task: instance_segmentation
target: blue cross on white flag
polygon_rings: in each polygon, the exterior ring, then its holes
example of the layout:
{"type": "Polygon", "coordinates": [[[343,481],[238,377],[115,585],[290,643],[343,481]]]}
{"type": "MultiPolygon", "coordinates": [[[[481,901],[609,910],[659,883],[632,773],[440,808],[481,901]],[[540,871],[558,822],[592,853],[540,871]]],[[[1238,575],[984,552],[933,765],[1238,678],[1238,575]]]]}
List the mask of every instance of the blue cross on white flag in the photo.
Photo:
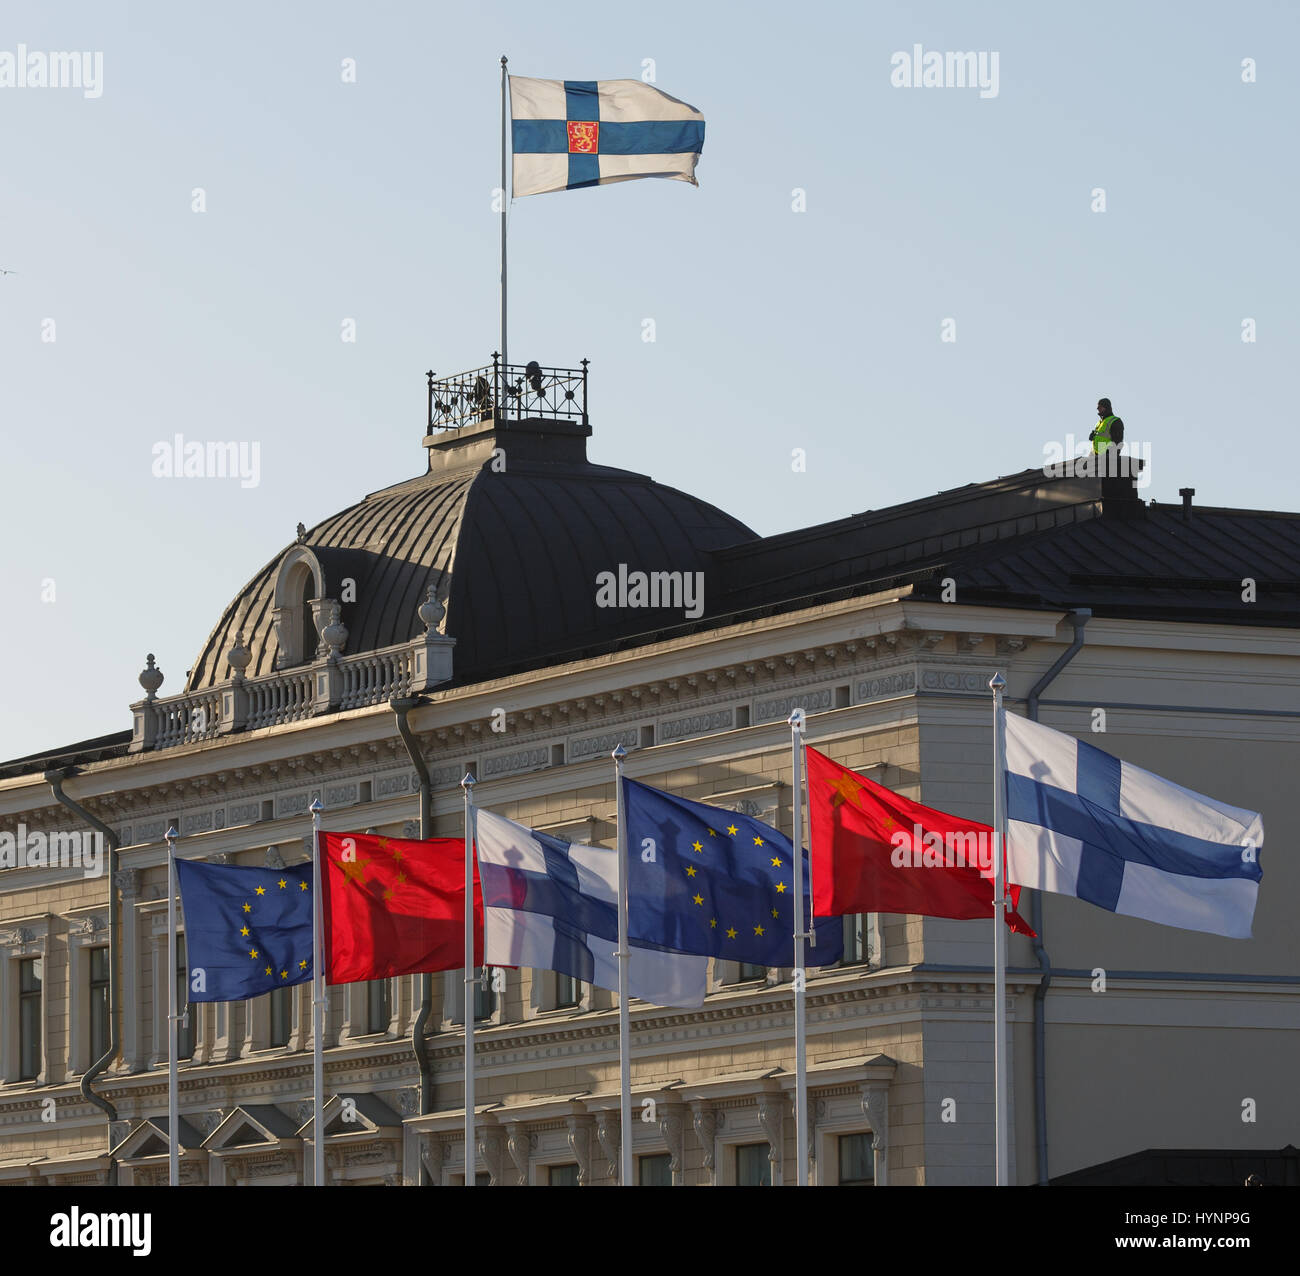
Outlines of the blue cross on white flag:
{"type": "Polygon", "coordinates": [[[639,80],[586,81],[543,80],[510,75],[514,197],[655,176],[697,184],[694,173],[703,146],[705,123],[700,111],[639,80]]]}
{"type": "Polygon", "coordinates": [[[1006,714],[1007,879],[1013,884],[1078,897],[1107,910],[1172,926],[1238,938],[1249,938],[1262,870],[1258,861],[1264,833],[1260,815],[1194,792],[1112,756],[1091,745],[1027,719],[1006,714]]]}
{"type": "MultiPolygon", "coordinates": [[[[484,959],[486,964],[557,971],[602,988],[618,990],[617,851],[567,842],[480,809],[476,814],[476,844],[484,912],[484,959]]],[[[707,988],[707,958],[667,952],[631,943],[628,979],[629,994],[658,1005],[692,1008],[702,1005],[707,988]]]]}

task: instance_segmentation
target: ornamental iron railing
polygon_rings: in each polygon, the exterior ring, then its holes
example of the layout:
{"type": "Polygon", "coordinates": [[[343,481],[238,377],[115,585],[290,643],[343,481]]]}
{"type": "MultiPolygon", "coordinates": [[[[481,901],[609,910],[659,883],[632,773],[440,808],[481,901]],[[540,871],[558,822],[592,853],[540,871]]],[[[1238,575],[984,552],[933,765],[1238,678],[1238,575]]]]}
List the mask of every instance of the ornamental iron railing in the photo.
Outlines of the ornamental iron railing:
{"type": "Polygon", "coordinates": [[[534,361],[523,365],[501,363],[499,353],[493,352],[493,364],[437,379],[433,371],[426,372],[428,391],[428,432],[462,428],[482,423],[530,419],[569,419],[588,424],[587,377],[589,361],[583,358],[579,369],[545,367],[534,361]]]}

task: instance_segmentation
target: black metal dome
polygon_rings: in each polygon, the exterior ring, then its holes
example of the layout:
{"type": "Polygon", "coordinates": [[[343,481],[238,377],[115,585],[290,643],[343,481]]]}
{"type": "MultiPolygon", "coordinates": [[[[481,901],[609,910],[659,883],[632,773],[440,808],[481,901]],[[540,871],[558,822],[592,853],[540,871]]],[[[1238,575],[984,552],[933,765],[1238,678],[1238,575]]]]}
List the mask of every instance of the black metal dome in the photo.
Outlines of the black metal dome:
{"type": "MultiPolygon", "coordinates": [[[[590,464],[584,450],[590,427],[574,421],[533,420],[481,425],[427,439],[431,468],[424,476],[378,492],[320,523],[300,538],[325,577],[319,597],[345,599],[344,580],[355,581],[355,602],[343,601],[341,618],[348,631],[345,654],[351,655],[409,641],[425,631],[417,610],[431,583],[447,608],[444,632],[456,638],[456,682],[476,681],[523,667],[553,662],[636,635],[683,623],[682,610],[598,606],[596,576],[605,571],[703,572],[705,614],[723,593],[721,579],[714,585],[713,551],[757,538],[747,526],[706,502],[631,472],[590,464]]],[[[195,662],[186,690],[210,687],[232,676],[227,656],[242,630],[250,677],[273,672],[279,645],[273,620],[276,581],[289,547],[265,566],[227,607],[195,662]]]]}

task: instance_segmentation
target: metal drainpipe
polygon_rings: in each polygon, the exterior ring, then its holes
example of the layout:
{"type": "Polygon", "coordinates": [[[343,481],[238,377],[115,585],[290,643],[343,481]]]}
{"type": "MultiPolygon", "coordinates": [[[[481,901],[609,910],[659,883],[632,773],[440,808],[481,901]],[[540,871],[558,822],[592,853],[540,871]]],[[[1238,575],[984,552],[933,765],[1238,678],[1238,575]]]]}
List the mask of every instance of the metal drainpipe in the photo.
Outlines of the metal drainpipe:
{"type": "MultiPolygon", "coordinates": [[[[106,1070],[120,1050],[120,1023],[121,993],[119,967],[120,959],[120,936],[119,909],[116,897],[116,877],[119,866],[119,839],[110,828],[65,794],[61,782],[74,772],[70,769],[45,771],[43,778],[50,784],[55,799],[64,807],[103,835],[109,847],[109,870],[108,874],[110,970],[109,991],[109,1041],[102,1057],[92,1063],[80,1080],[80,1091],[84,1099],[103,1111],[110,1123],[118,1120],[117,1110],[111,1102],[93,1089],[93,1082],[106,1070]]],[[[117,1162],[111,1156],[111,1126],[109,1136],[110,1153],[108,1171],[108,1185],[115,1186],[117,1182],[117,1162]]]]}
{"type": "MultiPolygon", "coordinates": [[[[1052,979],[1051,961],[1042,941],[1043,928],[1041,892],[1034,890],[1031,902],[1031,925],[1036,934],[1033,942],[1033,950],[1042,974],[1034,995],[1034,1040],[1036,1155],[1038,1184],[1044,1186],[1049,1182],[1045,1068],[1045,998],[1052,979]]],[[[1084,630],[1092,614],[1091,609],[1079,608],[1071,612],[1074,635],[1071,644],[1028,694],[1027,715],[1030,720],[1038,721],[1039,700],[1043,692],[1072,660],[1084,644],[1084,630]]]]}
{"type": "MultiPolygon", "coordinates": [[[[427,766],[409,726],[408,714],[423,701],[418,697],[393,698],[389,703],[395,714],[398,731],[404,743],[409,759],[416,771],[419,785],[419,824],[421,841],[431,838],[431,780],[427,766]]],[[[433,974],[423,973],[420,977],[421,1005],[412,1030],[412,1044],[420,1074],[420,1115],[433,1111],[433,1081],[424,1030],[432,1012],[433,990],[433,974]]],[[[420,1159],[419,1178],[421,1186],[429,1186],[429,1175],[420,1159]]]]}

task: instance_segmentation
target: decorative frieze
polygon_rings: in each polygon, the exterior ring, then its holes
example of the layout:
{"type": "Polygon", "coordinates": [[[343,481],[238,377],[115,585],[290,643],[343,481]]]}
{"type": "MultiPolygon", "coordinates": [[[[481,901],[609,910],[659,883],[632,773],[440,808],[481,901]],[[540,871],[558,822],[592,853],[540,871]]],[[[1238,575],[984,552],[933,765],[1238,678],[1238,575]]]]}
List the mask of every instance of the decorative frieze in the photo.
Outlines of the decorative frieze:
{"type": "Polygon", "coordinates": [[[802,708],[809,714],[818,713],[834,708],[835,700],[835,689],[832,685],[804,689],[788,694],[755,700],[752,707],[751,722],[756,725],[764,723],[787,720],[795,708],[802,708]]]}
{"type": "Polygon", "coordinates": [[[311,792],[305,790],[296,792],[277,795],[275,799],[275,815],[278,820],[306,814],[311,801],[311,792]]]}
{"type": "Polygon", "coordinates": [[[660,720],[656,729],[656,740],[660,743],[667,743],[733,729],[735,716],[734,706],[720,709],[696,713],[688,716],[660,720]]]}
{"type": "Polygon", "coordinates": [[[951,693],[988,695],[988,674],[966,668],[928,668],[922,671],[922,689],[929,691],[941,691],[951,693]]]}
{"type": "Polygon", "coordinates": [[[911,669],[858,679],[855,685],[854,698],[857,704],[912,693],[916,688],[916,672],[911,669]]]}
{"type": "Polygon", "coordinates": [[[551,745],[548,743],[487,755],[482,759],[480,779],[490,779],[545,768],[551,764],[551,745]]]}
{"type": "Polygon", "coordinates": [[[607,758],[619,744],[629,751],[640,744],[640,725],[633,725],[624,728],[599,734],[571,737],[567,743],[566,757],[570,763],[584,761],[594,757],[607,758]]]}

